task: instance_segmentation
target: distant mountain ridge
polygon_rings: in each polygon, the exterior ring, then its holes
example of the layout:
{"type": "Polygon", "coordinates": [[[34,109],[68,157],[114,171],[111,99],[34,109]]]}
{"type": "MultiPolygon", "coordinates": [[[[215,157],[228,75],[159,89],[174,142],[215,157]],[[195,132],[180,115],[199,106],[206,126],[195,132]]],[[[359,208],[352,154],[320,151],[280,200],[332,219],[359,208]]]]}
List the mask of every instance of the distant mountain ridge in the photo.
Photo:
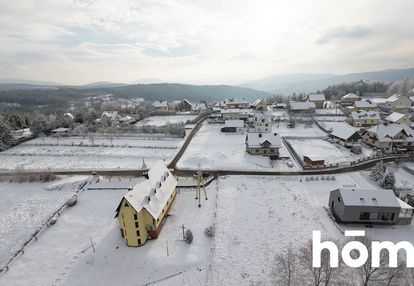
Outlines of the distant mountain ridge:
{"type": "Polygon", "coordinates": [[[239,85],[244,87],[248,87],[272,93],[288,94],[294,92],[312,92],[326,88],[330,85],[363,80],[366,81],[373,81],[392,82],[404,79],[407,76],[414,76],[414,68],[410,68],[406,69],[386,69],[388,70],[344,74],[345,75],[325,74],[303,74],[305,73],[298,74],[278,75],[252,81],[239,85]]]}

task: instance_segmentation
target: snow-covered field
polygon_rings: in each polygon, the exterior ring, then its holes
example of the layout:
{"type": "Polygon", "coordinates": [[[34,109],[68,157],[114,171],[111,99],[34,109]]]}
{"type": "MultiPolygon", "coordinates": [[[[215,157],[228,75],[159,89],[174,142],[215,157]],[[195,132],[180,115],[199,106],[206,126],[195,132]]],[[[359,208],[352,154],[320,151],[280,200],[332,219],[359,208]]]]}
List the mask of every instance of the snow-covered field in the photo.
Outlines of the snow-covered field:
{"type": "Polygon", "coordinates": [[[287,122],[280,122],[279,124],[277,123],[273,123],[272,128],[272,132],[277,132],[280,136],[285,137],[326,137],[327,135],[326,133],[319,128],[316,124],[312,123],[308,124],[296,123],[296,124],[295,128],[288,128],[287,126],[287,122]]]}
{"type": "MultiPolygon", "coordinates": [[[[60,284],[85,254],[92,252],[91,241],[96,244],[110,232],[116,224],[113,218],[115,206],[127,190],[97,189],[99,190],[86,190],[80,193],[76,205],[63,211],[55,225],[49,227],[38,236],[38,240],[26,247],[23,255],[17,258],[10,266],[9,270],[0,277],[0,285],[53,285],[60,284]]],[[[26,236],[43,221],[45,217],[63,203],[77,189],[67,187],[48,190],[41,188],[36,192],[37,183],[27,183],[18,188],[12,197],[1,192],[1,203],[16,203],[3,213],[11,212],[14,216],[6,222],[10,227],[10,232],[13,237],[4,237],[7,243],[3,246],[10,248],[19,246],[16,235],[25,232],[26,236]]],[[[139,182],[135,177],[131,183],[139,182]]],[[[2,223],[2,229],[7,224],[2,223]]],[[[73,178],[69,178],[73,184],[73,178]]],[[[107,182],[106,187],[111,183],[107,182]]],[[[129,179],[125,180],[130,183],[129,179]]]]}
{"type": "Polygon", "coordinates": [[[36,230],[40,228],[47,219],[78,190],[78,186],[85,180],[85,177],[71,177],[49,183],[32,182],[30,183],[25,182],[19,183],[0,182],[0,268],[4,267],[6,262],[17,252],[36,230]]]}
{"type": "Polygon", "coordinates": [[[148,125],[155,126],[160,126],[168,124],[172,124],[181,123],[185,124],[187,120],[191,120],[196,119],[197,115],[184,114],[182,115],[178,115],[158,116],[152,116],[145,118],[142,120],[136,123],[135,126],[150,126],[148,125]]]}
{"type": "Polygon", "coordinates": [[[338,163],[349,162],[360,158],[367,157],[364,153],[356,155],[349,150],[342,146],[335,144],[329,143],[328,141],[321,139],[288,139],[288,141],[295,150],[300,157],[303,158],[303,156],[312,156],[324,159],[326,164],[333,164],[338,163]]]}
{"type": "Polygon", "coordinates": [[[88,170],[92,169],[99,170],[131,169],[141,167],[143,157],[149,167],[155,162],[159,160],[164,160],[168,163],[176,154],[184,141],[184,138],[176,138],[153,136],[150,135],[146,137],[129,137],[115,138],[112,142],[112,146],[110,139],[97,137],[94,141],[94,148],[90,139],[79,137],[70,137],[57,139],[48,137],[43,139],[39,138],[27,142],[0,153],[0,170],[13,170],[17,169],[34,170],[46,170],[50,168],[52,170],[88,170]]]}
{"type": "MultiPolygon", "coordinates": [[[[202,200],[202,207],[198,209],[192,189],[181,189],[173,204],[168,218],[159,238],[148,242],[142,247],[132,248],[125,245],[119,233],[117,222],[113,217],[115,209],[125,190],[86,190],[79,195],[79,201],[74,207],[66,209],[59,218],[57,224],[46,229],[11,266],[9,271],[0,276],[0,285],[193,285],[272,285],[275,255],[290,246],[298,247],[312,238],[312,230],[321,230],[325,239],[343,239],[341,232],[329,218],[324,208],[327,204],[330,191],[338,187],[349,186],[363,188],[378,187],[369,180],[369,171],[335,175],[335,181],[305,181],[306,176],[224,176],[207,187],[209,201],[202,200]],[[181,225],[191,229],[195,239],[191,245],[182,241],[181,225]],[[213,239],[204,235],[204,229],[216,222],[216,234],[213,239]]],[[[406,240],[414,243],[414,226],[376,226],[372,228],[353,225],[341,227],[355,229],[362,228],[375,239],[406,240]]],[[[413,176],[405,173],[404,178],[413,182],[413,176]]],[[[2,203],[14,202],[6,196],[2,203]]]]}
{"type": "MultiPolygon", "coordinates": [[[[343,235],[329,218],[324,208],[327,204],[330,190],[346,185],[362,188],[378,187],[367,179],[368,174],[364,172],[335,175],[336,181],[316,181],[306,182],[303,177],[230,176],[220,179],[219,188],[216,236],[214,240],[214,257],[210,276],[209,285],[272,285],[275,255],[290,246],[296,248],[312,238],[312,230],[320,230],[324,239],[337,240],[344,239],[343,235]]],[[[353,225],[345,227],[351,229],[362,228],[374,239],[389,239],[393,241],[407,240],[414,244],[414,226],[377,226],[373,228],[357,227],[353,225]]]]}
{"type": "Polygon", "coordinates": [[[245,170],[256,171],[254,170],[266,171],[297,170],[297,166],[290,168],[287,165],[287,161],[291,160],[288,152],[285,147],[280,149],[281,157],[288,158],[273,161],[273,167],[269,158],[265,156],[256,156],[248,154],[245,150],[245,135],[241,134],[227,134],[220,132],[221,125],[214,125],[205,123],[194,137],[176,166],[181,169],[195,169],[200,167],[204,170],[245,170]]]}

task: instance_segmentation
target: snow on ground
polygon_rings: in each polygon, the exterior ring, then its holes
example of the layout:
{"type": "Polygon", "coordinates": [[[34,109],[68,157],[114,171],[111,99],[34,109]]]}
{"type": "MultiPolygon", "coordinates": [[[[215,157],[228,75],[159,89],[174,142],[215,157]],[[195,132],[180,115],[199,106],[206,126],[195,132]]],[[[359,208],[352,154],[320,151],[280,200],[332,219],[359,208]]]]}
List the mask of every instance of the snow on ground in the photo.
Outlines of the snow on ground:
{"type": "MultiPolygon", "coordinates": [[[[114,228],[115,224],[113,217],[116,206],[127,190],[100,189],[102,190],[86,190],[78,195],[78,201],[76,205],[63,211],[55,225],[49,227],[39,235],[37,240],[25,248],[25,253],[16,259],[10,266],[10,270],[0,277],[1,285],[55,285],[61,282],[85,253],[91,252],[91,239],[95,245],[114,228]]],[[[64,192],[73,195],[69,190],[51,191],[35,192],[30,195],[30,199],[25,198],[24,203],[17,203],[13,208],[21,207],[26,205],[30,206],[31,214],[37,214],[33,209],[39,209],[39,204],[48,208],[50,213],[54,206],[58,206],[64,202],[58,195],[64,192]],[[44,199],[47,203],[43,203],[40,199],[44,199]]],[[[39,216],[39,222],[35,222],[31,219],[24,219],[28,215],[16,216],[15,222],[6,222],[12,226],[17,225],[12,232],[27,231],[41,223],[44,218],[39,216]]],[[[0,201],[13,203],[13,198],[6,197],[0,201]]],[[[130,181],[136,184],[140,179],[135,178],[130,181]]],[[[9,236],[7,241],[16,242],[9,236]]],[[[29,189],[33,191],[32,184],[29,189]]],[[[21,196],[26,197],[26,192],[21,196]]]]}
{"type": "Polygon", "coordinates": [[[70,177],[52,183],[30,182],[14,183],[4,182],[0,182],[0,268],[4,267],[6,262],[15,254],[39,227],[63,204],[78,190],[78,186],[85,180],[85,177],[77,176],[75,177],[70,177]]]}
{"type": "Polygon", "coordinates": [[[348,149],[340,145],[336,144],[329,143],[328,141],[321,139],[288,139],[288,141],[295,150],[300,157],[303,158],[303,156],[313,156],[319,158],[324,159],[326,164],[330,164],[341,163],[349,162],[360,158],[367,157],[364,153],[358,155],[353,153],[348,149]]]}
{"type": "Polygon", "coordinates": [[[316,124],[312,123],[308,124],[298,123],[297,122],[295,128],[288,128],[287,126],[287,122],[281,122],[279,123],[273,123],[272,128],[272,132],[276,132],[283,137],[326,137],[327,135],[326,133],[319,128],[316,124]]]}
{"type": "Polygon", "coordinates": [[[158,136],[152,137],[149,136],[144,138],[140,137],[115,138],[111,147],[109,139],[96,138],[94,142],[98,146],[92,147],[89,139],[82,139],[82,137],[77,137],[59,138],[57,142],[55,138],[45,138],[45,146],[42,139],[38,138],[27,142],[0,153],[0,170],[13,170],[22,168],[26,170],[45,170],[49,169],[56,170],[88,170],[92,169],[99,170],[107,170],[140,168],[143,157],[149,167],[158,160],[164,160],[168,163],[176,154],[184,141],[184,138],[175,138],[167,137],[159,138],[158,136]],[[71,146],[73,144],[77,146],[71,146]]]}
{"type": "MultiPolygon", "coordinates": [[[[240,176],[229,176],[220,178],[219,188],[216,235],[214,239],[214,257],[210,276],[209,285],[272,285],[272,271],[275,255],[290,246],[299,247],[312,238],[312,230],[320,230],[324,239],[334,240],[344,238],[340,231],[329,218],[324,207],[328,205],[329,191],[342,186],[364,188],[377,187],[370,181],[366,179],[368,175],[363,172],[335,175],[336,181],[316,181],[306,182],[304,176],[300,177],[240,176]]],[[[414,242],[414,230],[412,226],[377,227],[366,229],[372,237],[389,238],[393,237],[392,241],[404,239],[414,242]]],[[[354,225],[348,227],[355,229],[354,225]]]]}
{"type": "MultiPolygon", "coordinates": [[[[153,282],[157,285],[205,285],[211,248],[212,240],[204,234],[204,229],[212,224],[215,205],[216,184],[212,183],[207,189],[209,200],[202,200],[202,208],[197,208],[197,202],[194,198],[195,190],[181,190],[174,201],[167,220],[158,239],[148,241],[144,246],[135,248],[126,246],[119,232],[118,224],[115,222],[108,234],[96,248],[95,254],[88,250],[88,255],[82,259],[75,269],[65,281],[65,285],[142,285],[153,282]],[[192,244],[188,244],[182,240],[182,225],[192,230],[194,237],[192,244]]],[[[115,205],[111,209],[114,211],[115,205]]]]}
{"type": "Polygon", "coordinates": [[[248,170],[253,171],[257,170],[264,171],[297,170],[298,167],[290,168],[287,165],[287,161],[291,160],[288,152],[285,147],[280,149],[281,157],[290,158],[275,160],[273,167],[269,158],[265,156],[250,155],[245,150],[245,134],[228,134],[220,132],[221,125],[204,123],[201,128],[192,140],[176,166],[181,169],[195,169],[200,167],[204,170],[248,170]]]}
{"type": "Polygon", "coordinates": [[[198,115],[183,114],[185,115],[178,115],[158,116],[151,116],[143,119],[136,123],[135,126],[150,126],[148,125],[155,126],[160,126],[168,124],[172,124],[181,123],[185,124],[187,122],[186,121],[195,119],[198,115]]]}

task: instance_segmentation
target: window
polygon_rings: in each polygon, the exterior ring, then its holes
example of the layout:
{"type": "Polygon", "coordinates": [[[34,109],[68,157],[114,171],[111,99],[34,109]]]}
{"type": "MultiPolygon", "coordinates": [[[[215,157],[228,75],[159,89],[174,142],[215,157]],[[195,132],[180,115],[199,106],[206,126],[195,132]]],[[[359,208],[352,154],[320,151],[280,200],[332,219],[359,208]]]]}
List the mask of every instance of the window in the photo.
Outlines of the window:
{"type": "Polygon", "coordinates": [[[141,236],[140,235],[140,231],[138,229],[136,232],[137,237],[141,236]]]}
{"type": "Polygon", "coordinates": [[[338,200],[337,198],[338,202],[341,202],[341,199],[338,195],[338,200]]]}
{"type": "Polygon", "coordinates": [[[138,228],[139,226],[138,222],[135,222],[135,227],[138,228]]]}
{"type": "Polygon", "coordinates": [[[126,200],[124,206],[127,207],[129,207],[128,202],[127,204],[126,200]]]}
{"type": "Polygon", "coordinates": [[[377,205],[378,203],[376,199],[377,198],[372,198],[373,204],[377,205]]]}
{"type": "Polygon", "coordinates": [[[138,245],[141,245],[141,239],[138,239],[138,245]]]}
{"type": "Polygon", "coordinates": [[[370,213],[368,212],[361,212],[360,215],[360,220],[369,220],[370,216],[370,213]]]}
{"type": "Polygon", "coordinates": [[[138,220],[137,214],[134,214],[134,220],[138,220]]]}
{"type": "Polygon", "coordinates": [[[360,200],[361,204],[365,204],[365,199],[364,198],[360,198],[360,200]]]}

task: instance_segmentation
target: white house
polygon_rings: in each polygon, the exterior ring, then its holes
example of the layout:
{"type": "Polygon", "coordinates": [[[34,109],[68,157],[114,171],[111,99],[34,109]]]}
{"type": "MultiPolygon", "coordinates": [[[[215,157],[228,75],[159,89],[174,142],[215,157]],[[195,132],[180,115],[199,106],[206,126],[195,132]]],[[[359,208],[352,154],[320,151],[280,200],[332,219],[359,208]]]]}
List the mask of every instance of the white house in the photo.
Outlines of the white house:
{"type": "Polygon", "coordinates": [[[204,103],[192,103],[191,108],[192,111],[199,113],[207,109],[206,104],[204,103]]]}
{"type": "Polygon", "coordinates": [[[363,133],[362,134],[362,140],[367,144],[383,150],[390,150],[398,148],[405,148],[409,150],[414,150],[414,131],[408,126],[404,124],[380,124],[370,128],[363,133]]]}
{"type": "Polygon", "coordinates": [[[100,121],[102,123],[113,124],[117,123],[117,122],[120,117],[120,116],[117,111],[104,111],[101,116],[100,121]]]}
{"type": "Polygon", "coordinates": [[[256,112],[251,119],[248,124],[249,124],[248,128],[248,132],[256,132],[260,133],[267,132],[271,132],[272,127],[270,114],[266,112],[256,112]]]}

